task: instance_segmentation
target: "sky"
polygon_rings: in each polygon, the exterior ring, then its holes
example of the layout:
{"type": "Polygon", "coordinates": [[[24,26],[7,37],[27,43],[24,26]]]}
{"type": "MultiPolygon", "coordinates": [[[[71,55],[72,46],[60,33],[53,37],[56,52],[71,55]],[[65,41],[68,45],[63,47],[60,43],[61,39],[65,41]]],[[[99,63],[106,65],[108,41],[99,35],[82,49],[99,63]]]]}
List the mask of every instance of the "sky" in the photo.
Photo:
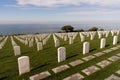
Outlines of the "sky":
{"type": "Polygon", "coordinates": [[[96,21],[101,22],[119,22],[120,20],[120,0],[0,0],[0,24],[17,23],[42,23],[47,22],[49,23],[54,22],[52,23],[59,22],[92,22],[96,21]]]}

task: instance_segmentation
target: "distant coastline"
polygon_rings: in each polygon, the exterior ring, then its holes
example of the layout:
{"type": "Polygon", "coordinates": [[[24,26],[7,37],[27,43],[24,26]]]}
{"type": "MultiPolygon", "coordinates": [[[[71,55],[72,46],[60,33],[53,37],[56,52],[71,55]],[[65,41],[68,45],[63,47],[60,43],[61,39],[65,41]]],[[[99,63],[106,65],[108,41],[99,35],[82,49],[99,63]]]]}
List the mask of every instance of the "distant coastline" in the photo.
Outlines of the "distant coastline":
{"type": "MultiPolygon", "coordinates": [[[[0,34],[4,35],[19,34],[26,34],[41,33],[50,33],[59,32],[62,25],[63,26],[67,24],[64,23],[62,24],[0,24],[0,34]]],[[[107,24],[109,23],[104,24],[100,23],[99,24],[91,23],[92,24],[88,23],[90,24],[85,23],[87,24],[81,23],[71,23],[73,24],[69,24],[75,27],[75,29],[80,29],[81,28],[85,30],[86,29],[92,26],[97,26],[97,27],[105,29],[105,30],[120,29],[120,24],[113,24],[111,23],[107,24]]]]}

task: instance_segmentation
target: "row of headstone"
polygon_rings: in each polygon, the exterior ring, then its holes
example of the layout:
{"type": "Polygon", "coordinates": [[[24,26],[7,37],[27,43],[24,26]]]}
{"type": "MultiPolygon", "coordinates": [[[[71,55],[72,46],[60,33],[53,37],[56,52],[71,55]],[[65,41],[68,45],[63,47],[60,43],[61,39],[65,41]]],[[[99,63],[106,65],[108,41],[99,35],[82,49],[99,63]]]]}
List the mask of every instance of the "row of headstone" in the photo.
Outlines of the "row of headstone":
{"type": "MultiPolygon", "coordinates": [[[[83,45],[83,54],[89,53],[89,50],[90,46],[89,42],[84,42],[83,45]]],[[[100,43],[100,47],[101,49],[105,48],[106,44],[106,39],[104,38],[102,38],[100,43]]],[[[113,45],[116,45],[118,42],[118,36],[114,36],[113,39],[113,45]]]]}
{"type": "Polygon", "coordinates": [[[79,33],[81,41],[81,42],[85,41],[85,37],[83,33],[79,33]]]}
{"type": "MultiPolygon", "coordinates": [[[[74,40],[77,35],[77,33],[56,33],[54,34],[61,38],[65,41],[67,40],[68,37],[69,39],[69,44],[73,44],[74,42],[74,40]]],[[[81,42],[85,41],[85,36],[90,37],[91,40],[93,40],[95,36],[96,32],[80,32],[80,34],[81,42]]],[[[39,34],[35,36],[35,40],[37,44],[38,40],[38,38],[40,38],[40,42],[42,38],[44,40],[42,41],[43,43],[43,45],[45,45],[47,41],[46,41],[45,37],[49,35],[47,34],[46,36],[45,34],[43,35],[39,34]],[[40,36],[41,36],[43,37],[39,37],[40,36]]],[[[110,31],[98,31],[98,34],[99,38],[102,38],[102,35],[106,35],[107,38],[108,36],[110,31]]],[[[32,47],[33,45],[33,41],[32,43],[33,40],[26,41],[28,40],[22,41],[22,40],[20,41],[27,44],[29,41],[29,47],[32,47]]],[[[54,39],[55,47],[57,47],[61,44],[60,43],[59,39],[55,38],[54,39]]],[[[113,32],[115,32],[114,30],[113,32]]],[[[29,34],[29,36],[30,36],[30,35],[29,34]]]]}
{"type": "Polygon", "coordinates": [[[108,38],[110,31],[111,33],[111,35],[114,36],[115,34],[118,35],[120,34],[120,31],[118,30],[113,30],[109,31],[96,31],[98,32],[98,36],[100,40],[104,34],[106,38],[107,36],[108,38]]]}
{"type": "Polygon", "coordinates": [[[111,31],[97,31],[98,35],[99,40],[100,39],[105,35],[105,37],[108,37],[110,32],[111,31]]]}
{"type": "Polygon", "coordinates": [[[93,40],[95,38],[96,32],[90,32],[90,40],[93,40]]]}
{"type": "Polygon", "coordinates": [[[120,33],[120,31],[118,30],[111,30],[111,33],[113,37],[115,33],[116,34],[119,35],[120,33]]]}
{"type": "MultiPolygon", "coordinates": [[[[66,48],[64,47],[59,47],[58,50],[58,62],[61,62],[65,60],[66,58],[66,48]]],[[[89,53],[90,47],[90,43],[88,42],[84,42],[83,45],[83,54],[89,53]]],[[[106,44],[106,39],[104,38],[102,38],[100,43],[100,47],[101,49],[105,48],[106,44]]],[[[113,41],[113,45],[116,45],[118,41],[118,36],[114,36],[113,41]]]]}
{"type": "Polygon", "coordinates": [[[25,40],[24,40],[18,36],[14,36],[14,38],[15,38],[19,41],[24,44],[25,42],[25,40]]]}
{"type": "Polygon", "coordinates": [[[69,40],[68,39],[68,33],[56,33],[54,34],[65,41],[69,40]]]}
{"type": "Polygon", "coordinates": [[[15,38],[21,42],[22,43],[29,46],[29,47],[33,47],[34,41],[35,40],[37,47],[37,51],[43,50],[43,45],[45,45],[49,39],[51,35],[51,34],[38,34],[38,35],[22,35],[22,36],[15,36],[15,38]],[[40,41],[39,38],[41,39],[40,41]],[[41,42],[41,41],[43,41],[41,42]],[[42,40],[43,39],[43,40],[42,40]]]}
{"type": "MultiPolygon", "coordinates": [[[[0,44],[0,49],[2,49],[6,42],[8,38],[8,35],[7,37],[3,37],[5,38],[0,44]]],[[[2,39],[3,39],[3,38],[2,37],[2,39]]]]}
{"type": "Polygon", "coordinates": [[[35,42],[38,43],[39,41],[40,40],[36,37],[38,36],[35,36],[35,42]]]}
{"type": "Polygon", "coordinates": [[[21,55],[21,51],[20,46],[18,46],[16,42],[14,40],[12,36],[11,37],[12,44],[13,48],[15,57],[16,56],[21,55]]]}
{"type": "Polygon", "coordinates": [[[73,44],[75,39],[78,34],[79,33],[68,33],[69,44],[73,44]]]}
{"type": "MultiPolygon", "coordinates": [[[[30,72],[30,61],[28,56],[23,56],[18,58],[18,63],[19,75],[21,75],[25,73],[30,72]]],[[[42,44],[42,42],[37,42],[37,49],[38,51],[43,49],[42,44]]],[[[47,40],[49,37],[51,36],[47,37],[47,40]]],[[[16,46],[16,48],[17,48],[17,47],[16,46]]]]}
{"type": "Polygon", "coordinates": [[[9,38],[11,38],[12,46],[17,46],[17,44],[14,40],[12,36],[9,38]]]}
{"type": "Polygon", "coordinates": [[[0,37],[0,42],[3,38],[5,37],[0,37]]]}
{"type": "MultiPolygon", "coordinates": [[[[30,66],[29,57],[27,56],[21,56],[23,57],[19,57],[18,60],[19,75],[21,75],[25,73],[30,72],[30,66]]],[[[58,62],[62,62],[62,61],[66,60],[66,48],[64,47],[60,47],[57,49],[58,61],[58,62]]],[[[89,53],[90,47],[90,43],[88,42],[84,42],[83,45],[83,54],[89,53]]],[[[102,38],[100,42],[100,47],[101,49],[105,48],[106,43],[106,39],[104,38],[102,38]]],[[[37,49],[38,51],[43,49],[42,42],[39,42],[38,40],[37,45],[37,49]]],[[[114,36],[113,39],[113,45],[116,45],[118,41],[118,36],[114,36]]],[[[15,48],[16,52],[21,52],[19,51],[20,49],[18,51],[18,47],[16,45],[15,48]]],[[[56,36],[56,34],[52,36],[55,36],[53,38],[55,39],[53,40],[58,40],[56,36]]],[[[49,35],[45,38],[43,38],[48,40],[50,37],[50,35],[49,35]]],[[[11,36],[13,43],[15,43],[12,37],[11,36]]],[[[92,32],[91,34],[93,35],[92,32]]],[[[92,39],[94,39],[93,37],[92,39]]]]}
{"type": "Polygon", "coordinates": [[[75,39],[78,34],[79,33],[74,32],[72,33],[68,33],[68,38],[73,37],[73,41],[75,39]]]}
{"type": "Polygon", "coordinates": [[[29,47],[32,47],[33,46],[33,43],[35,38],[35,41],[37,43],[37,42],[43,42],[43,44],[46,44],[46,40],[49,37],[50,34],[37,34],[37,35],[22,35],[22,36],[15,36],[16,39],[23,43],[23,44],[28,45],[29,47]],[[46,38],[46,39],[45,38],[46,38]],[[45,40],[44,39],[45,39],[45,40]],[[43,40],[43,41],[42,41],[43,40]]]}
{"type": "MultiPolygon", "coordinates": [[[[58,33],[55,33],[57,34],[53,35],[55,46],[55,47],[59,47],[60,43],[59,39],[56,37],[56,35],[61,38],[64,39],[64,36],[66,36],[66,34],[68,34],[69,42],[69,44],[73,44],[74,42],[75,35],[76,36],[78,35],[74,33],[60,33],[62,34],[58,33]],[[73,37],[74,35],[74,39],[73,37]]],[[[93,40],[95,36],[96,32],[81,32],[81,34],[80,32],[81,42],[85,41],[85,34],[88,38],[90,35],[90,39],[93,40]]],[[[36,36],[35,35],[35,41],[36,39],[37,45],[37,49],[38,51],[43,49],[43,45],[45,45],[48,39],[47,40],[48,36],[46,39],[44,35],[44,37],[43,44],[40,43],[42,42],[38,42],[38,40],[36,36]]],[[[102,36],[102,35],[106,35],[107,38],[108,36],[110,31],[98,31],[98,35],[100,35],[99,38],[103,37],[102,36]]],[[[101,49],[105,47],[105,43],[104,45],[105,41],[105,39],[101,39],[100,49],[101,47],[101,49]]],[[[34,39],[32,39],[30,40],[29,38],[29,47],[32,47],[33,45],[33,41],[34,39]]],[[[24,42],[21,38],[20,40],[20,38],[16,37],[18,40],[24,43],[25,43],[26,40],[26,44],[27,42],[27,38],[24,42]]],[[[114,40],[113,43],[114,46],[116,44],[116,40],[114,40]]],[[[82,51],[85,53],[86,53],[86,51],[82,51]]],[[[116,37],[115,39],[117,39],[116,37]]]]}
{"type": "MultiPolygon", "coordinates": [[[[21,75],[25,73],[30,72],[30,64],[29,57],[27,56],[23,56],[18,58],[18,63],[19,75],[21,75]]],[[[42,42],[37,42],[37,49],[38,51],[43,49],[42,46],[42,42]]]]}
{"type": "Polygon", "coordinates": [[[95,38],[96,32],[94,31],[90,31],[92,32],[81,32],[79,33],[81,41],[81,42],[85,41],[85,37],[90,37],[90,40],[93,40],[95,38]]]}
{"type": "Polygon", "coordinates": [[[41,41],[46,38],[46,37],[50,35],[51,34],[38,34],[37,36],[40,41],[41,41]]]}
{"type": "Polygon", "coordinates": [[[50,39],[51,35],[50,33],[48,36],[43,39],[43,45],[46,45],[48,40],[50,39]]]}
{"type": "Polygon", "coordinates": [[[22,43],[26,45],[28,45],[28,40],[27,36],[23,35],[21,36],[13,36],[22,43]]]}
{"type": "Polygon", "coordinates": [[[69,40],[69,44],[73,44],[74,42],[74,40],[78,34],[79,33],[74,32],[72,33],[55,33],[56,37],[57,36],[65,41],[69,40]]]}
{"type": "Polygon", "coordinates": [[[53,34],[53,36],[55,47],[59,47],[60,46],[60,42],[58,38],[57,38],[55,34],[53,34]]]}
{"type": "MultiPolygon", "coordinates": [[[[66,58],[66,48],[64,47],[60,47],[57,49],[58,61],[59,62],[61,62],[65,60],[66,58]]],[[[90,46],[89,42],[84,42],[83,45],[83,54],[89,53],[89,50],[90,46]]]]}
{"type": "MultiPolygon", "coordinates": [[[[26,44],[24,45],[27,45],[28,43],[29,47],[32,47],[33,46],[33,42],[31,42],[35,39],[31,40],[31,38],[32,38],[36,37],[35,38],[36,43],[40,41],[39,40],[43,42],[43,45],[45,45],[47,41],[45,38],[50,35],[48,34],[39,34],[35,35],[26,35],[18,36],[21,38],[18,38],[19,41],[26,44]],[[24,38],[24,40],[21,39],[24,38]]],[[[76,32],[72,32],[74,33],[55,33],[55,35],[61,38],[65,41],[67,41],[69,38],[69,44],[73,44],[74,42],[74,40],[78,33],[76,32]]],[[[90,37],[90,40],[93,40],[95,38],[96,32],[92,31],[93,32],[80,32],[79,35],[80,33],[81,42],[85,41],[85,36],[88,37],[90,37]]],[[[108,36],[110,32],[111,31],[97,31],[99,39],[101,39],[103,35],[106,35],[107,38],[108,36]]],[[[116,32],[117,34],[118,35],[120,31],[118,30],[112,30],[111,33],[113,36],[116,32]]],[[[55,45],[57,46],[57,43],[61,42],[60,41],[59,42],[57,38],[56,42],[54,38],[55,45]]]]}

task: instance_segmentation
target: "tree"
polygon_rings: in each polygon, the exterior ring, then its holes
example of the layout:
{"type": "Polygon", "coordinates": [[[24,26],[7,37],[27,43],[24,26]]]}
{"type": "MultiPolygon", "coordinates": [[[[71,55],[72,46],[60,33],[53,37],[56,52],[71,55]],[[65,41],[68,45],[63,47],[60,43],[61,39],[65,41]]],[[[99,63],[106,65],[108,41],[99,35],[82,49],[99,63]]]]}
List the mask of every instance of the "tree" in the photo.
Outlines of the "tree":
{"type": "Polygon", "coordinates": [[[99,31],[104,31],[104,29],[99,29],[99,31]]]}
{"type": "Polygon", "coordinates": [[[92,27],[87,30],[89,31],[97,31],[99,29],[96,27],[92,27]]]}
{"type": "Polygon", "coordinates": [[[83,29],[80,29],[76,30],[73,31],[77,32],[84,32],[84,30],[83,29]]]}
{"type": "Polygon", "coordinates": [[[66,32],[72,32],[74,29],[75,28],[70,25],[66,25],[64,26],[60,29],[66,32]]]}

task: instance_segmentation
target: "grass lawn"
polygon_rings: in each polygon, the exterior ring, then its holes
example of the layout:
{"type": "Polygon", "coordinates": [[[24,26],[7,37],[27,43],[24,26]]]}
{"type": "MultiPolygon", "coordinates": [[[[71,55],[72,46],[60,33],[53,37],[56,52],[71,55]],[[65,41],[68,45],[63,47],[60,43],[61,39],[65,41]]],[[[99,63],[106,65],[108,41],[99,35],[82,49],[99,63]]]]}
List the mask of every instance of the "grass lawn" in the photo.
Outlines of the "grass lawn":
{"type": "MultiPolygon", "coordinates": [[[[115,47],[112,45],[113,39],[113,38],[110,33],[108,38],[106,38],[106,48],[104,49],[100,49],[100,38],[99,40],[97,35],[96,35],[94,40],[90,40],[90,38],[86,38],[85,37],[86,41],[90,42],[90,53],[84,55],[82,54],[82,50],[83,42],[80,41],[80,38],[78,34],[74,41],[74,44],[69,45],[69,41],[64,41],[60,38],[58,37],[60,41],[61,46],[62,46],[66,47],[67,53],[67,58],[65,61],[58,63],[57,60],[57,48],[54,47],[54,42],[52,34],[46,45],[44,45],[44,50],[38,52],[36,48],[36,44],[34,41],[34,47],[30,47],[23,44],[15,38],[14,39],[17,44],[21,47],[21,55],[19,56],[14,56],[13,48],[12,45],[10,37],[8,39],[4,47],[0,51],[0,80],[22,80],[22,79],[26,80],[30,79],[28,78],[33,75],[41,72],[46,71],[48,70],[51,74],[51,76],[44,79],[45,80],[62,80],[62,79],[71,75],[78,72],[84,76],[85,78],[82,80],[103,80],[110,75],[120,69],[120,60],[114,62],[108,66],[101,70],[96,72],[89,76],[84,75],[86,74],[81,73],[81,69],[82,70],[90,66],[94,65],[99,62],[103,60],[105,60],[110,57],[120,52],[119,49],[111,52],[107,54],[105,54],[99,57],[97,57],[89,61],[85,62],[84,63],[79,65],[75,67],[73,67],[68,64],[70,62],[96,53],[110,48],[115,47]],[[22,57],[20,56],[29,56],[30,60],[30,64],[31,70],[29,73],[24,74],[20,76],[19,77],[17,59],[18,57],[22,57]],[[56,74],[54,72],[53,73],[51,69],[59,66],[63,64],[66,64],[70,66],[71,67],[70,68],[66,70],[56,74]]],[[[119,37],[118,45],[120,41],[120,36],[119,37]]],[[[103,37],[105,37],[104,35],[103,37]]]]}

